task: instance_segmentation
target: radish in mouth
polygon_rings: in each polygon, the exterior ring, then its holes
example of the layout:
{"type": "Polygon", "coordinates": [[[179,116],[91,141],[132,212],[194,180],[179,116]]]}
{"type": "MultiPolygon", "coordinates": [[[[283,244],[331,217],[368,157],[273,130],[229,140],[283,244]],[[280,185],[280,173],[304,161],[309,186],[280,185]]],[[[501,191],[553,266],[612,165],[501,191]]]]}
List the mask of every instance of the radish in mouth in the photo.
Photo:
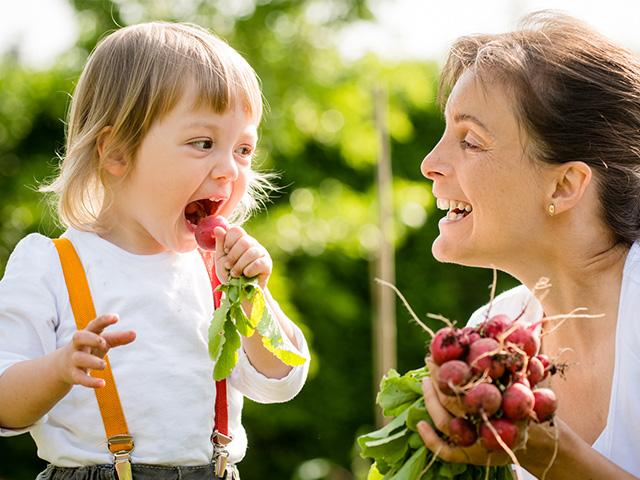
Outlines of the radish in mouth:
{"type": "Polygon", "coordinates": [[[215,237],[213,233],[215,227],[219,226],[227,230],[228,224],[225,218],[217,214],[222,204],[221,200],[215,201],[207,198],[191,202],[185,207],[184,216],[194,232],[196,240],[200,248],[207,250],[215,250],[215,237]]]}
{"type": "Polygon", "coordinates": [[[230,227],[227,221],[222,215],[210,215],[200,220],[195,231],[195,238],[200,248],[204,250],[215,250],[216,240],[214,234],[214,229],[217,227],[222,227],[225,231],[230,227]]]}

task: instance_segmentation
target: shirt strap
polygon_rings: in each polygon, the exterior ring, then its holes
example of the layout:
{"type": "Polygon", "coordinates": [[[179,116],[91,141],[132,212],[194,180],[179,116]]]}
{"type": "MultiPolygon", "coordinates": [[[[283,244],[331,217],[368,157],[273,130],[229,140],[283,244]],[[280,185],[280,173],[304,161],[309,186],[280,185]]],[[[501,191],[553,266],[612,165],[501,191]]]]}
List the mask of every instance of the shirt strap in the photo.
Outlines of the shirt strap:
{"type": "MultiPolygon", "coordinates": [[[[102,370],[91,370],[91,376],[105,380],[105,387],[94,389],[102,418],[107,438],[108,447],[111,453],[118,459],[128,455],[134,446],[133,439],[129,432],[108,358],[105,354],[106,369],[102,370]]],[[[69,296],[70,303],[78,330],[84,329],[90,321],[96,318],[96,314],[89,287],[83,266],[71,241],[66,238],[56,238],[53,242],[58,252],[69,296]]]]}
{"type": "MultiPolygon", "coordinates": [[[[228,427],[228,407],[226,379],[216,381],[215,418],[215,425],[212,442],[225,445],[231,440],[228,427]]],[[[206,251],[199,249],[200,253],[205,264],[206,269],[209,276],[213,294],[214,307],[219,309],[222,292],[216,289],[221,283],[217,276],[215,269],[215,261],[213,252],[206,251]]]]}

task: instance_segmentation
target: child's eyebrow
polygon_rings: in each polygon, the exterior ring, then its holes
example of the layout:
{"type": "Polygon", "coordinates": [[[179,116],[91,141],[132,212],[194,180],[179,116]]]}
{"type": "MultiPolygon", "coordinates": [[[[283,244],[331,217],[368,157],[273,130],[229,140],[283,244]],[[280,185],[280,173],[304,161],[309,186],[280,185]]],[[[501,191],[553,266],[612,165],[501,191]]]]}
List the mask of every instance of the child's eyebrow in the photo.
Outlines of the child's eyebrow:
{"type": "Polygon", "coordinates": [[[219,125],[217,123],[209,121],[201,120],[194,120],[184,125],[184,128],[187,129],[201,127],[203,127],[210,130],[217,130],[219,129],[219,125]]]}

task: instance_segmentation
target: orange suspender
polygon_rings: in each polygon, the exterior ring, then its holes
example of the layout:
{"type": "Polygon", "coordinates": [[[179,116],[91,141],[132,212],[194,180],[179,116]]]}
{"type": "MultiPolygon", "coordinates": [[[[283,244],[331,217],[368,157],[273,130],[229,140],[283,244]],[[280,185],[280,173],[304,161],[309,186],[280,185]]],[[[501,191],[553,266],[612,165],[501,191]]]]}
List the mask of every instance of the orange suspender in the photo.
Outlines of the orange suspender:
{"type": "MultiPolygon", "coordinates": [[[[110,365],[108,357],[105,354],[106,369],[91,371],[92,376],[103,379],[105,383],[105,387],[94,390],[104,425],[110,452],[114,455],[116,471],[120,480],[131,480],[130,453],[134,446],[133,439],[129,432],[110,365]]],[[[58,238],[53,241],[59,255],[73,313],[78,330],[84,329],[90,321],[96,318],[96,314],[90,290],[82,264],[71,241],[65,238],[58,238]]]]}

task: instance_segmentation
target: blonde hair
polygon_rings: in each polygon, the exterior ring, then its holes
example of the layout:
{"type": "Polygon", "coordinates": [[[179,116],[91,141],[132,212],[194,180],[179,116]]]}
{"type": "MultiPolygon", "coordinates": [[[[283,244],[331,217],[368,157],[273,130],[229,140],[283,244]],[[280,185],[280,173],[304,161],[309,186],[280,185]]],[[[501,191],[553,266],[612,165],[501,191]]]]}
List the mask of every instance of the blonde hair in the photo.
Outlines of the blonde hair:
{"type": "MultiPolygon", "coordinates": [[[[122,28],[102,39],[90,56],[75,89],[69,112],[65,153],[57,177],[49,184],[41,187],[39,191],[52,193],[56,201],[58,217],[64,225],[87,231],[100,231],[97,218],[101,211],[109,206],[111,196],[100,162],[97,145],[98,138],[105,128],[110,127],[110,140],[103,153],[107,158],[112,151],[127,157],[127,169],[131,170],[136,151],[152,123],[170,111],[178,102],[188,81],[192,81],[197,91],[198,106],[207,106],[220,114],[239,104],[258,124],[262,115],[262,98],[260,86],[255,72],[243,57],[226,43],[208,31],[195,25],[179,23],[152,22],[122,28]]],[[[271,189],[270,176],[253,172],[248,191],[234,213],[233,221],[243,221],[271,189]]]]}

